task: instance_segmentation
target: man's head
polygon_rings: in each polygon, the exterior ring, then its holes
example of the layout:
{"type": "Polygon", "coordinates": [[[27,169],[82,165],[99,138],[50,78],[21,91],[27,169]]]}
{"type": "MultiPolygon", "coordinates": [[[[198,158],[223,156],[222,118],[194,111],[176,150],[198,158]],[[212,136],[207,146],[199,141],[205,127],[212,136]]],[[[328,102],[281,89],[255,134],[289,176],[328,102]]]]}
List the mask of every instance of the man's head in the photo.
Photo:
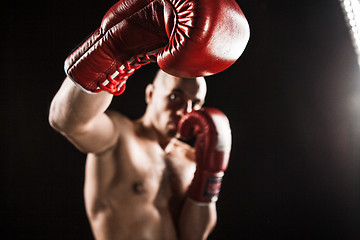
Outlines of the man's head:
{"type": "Polygon", "coordinates": [[[179,120],[185,113],[200,109],[204,103],[206,92],[206,83],[204,77],[192,78],[183,78],[175,77],[159,70],[152,84],[149,84],[146,89],[146,99],[147,107],[145,115],[157,132],[165,137],[175,137],[177,130],[177,125],[179,120]]]}

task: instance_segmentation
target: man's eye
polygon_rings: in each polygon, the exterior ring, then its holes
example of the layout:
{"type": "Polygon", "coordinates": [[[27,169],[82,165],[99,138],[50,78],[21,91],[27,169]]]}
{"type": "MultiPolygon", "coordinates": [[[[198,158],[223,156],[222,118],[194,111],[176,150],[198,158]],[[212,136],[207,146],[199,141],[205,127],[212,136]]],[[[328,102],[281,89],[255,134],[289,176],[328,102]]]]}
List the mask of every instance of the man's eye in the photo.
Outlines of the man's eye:
{"type": "Polygon", "coordinates": [[[174,101],[179,97],[175,94],[170,94],[169,96],[169,100],[174,101]]]}

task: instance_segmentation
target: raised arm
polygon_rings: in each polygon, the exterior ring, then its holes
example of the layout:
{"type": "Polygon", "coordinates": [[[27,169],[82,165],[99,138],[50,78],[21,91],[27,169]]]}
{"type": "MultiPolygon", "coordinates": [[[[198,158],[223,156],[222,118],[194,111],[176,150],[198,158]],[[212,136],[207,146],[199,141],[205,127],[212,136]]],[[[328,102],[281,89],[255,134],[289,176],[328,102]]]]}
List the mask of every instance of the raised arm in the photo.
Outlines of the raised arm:
{"type": "Polygon", "coordinates": [[[112,95],[106,92],[102,92],[97,94],[88,94],[82,91],[68,78],[66,78],[61,87],[55,96],[51,104],[49,116],[49,121],[51,126],[62,134],[68,139],[80,150],[84,152],[101,152],[116,142],[115,127],[112,120],[111,115],[106,114],[105,112],[112,100],[112,95]]]}
{"type": "Polygon", "coordinates": [[[231,66],[241,55],[249,39],[249,26],[240,8],[234,0],[193,0],[189,2],[182,0],[120,0],[111,7],[104,17],[99,28],[80,46],[68,56],[65,62],[66,80],[53,101],[50,113],[50,122],[53,127],[61,132],[81,150],[87,152],[100,151],[114,143],[115,137],[110,134],[115,129],[110,116],[104,113],[111,100],[111,96],[104,92],[109,92],[115,95],[120,95],[125,89],[127,78],[138,68],[151,61],[157,61],[161,69],[171,74],[182,77],[194,77],[215,74],[231,66]],[[81,89],[88,93],[98,93],[95,95],[87,95],[79,91],[69,80],[73,80],[81,89]]]}

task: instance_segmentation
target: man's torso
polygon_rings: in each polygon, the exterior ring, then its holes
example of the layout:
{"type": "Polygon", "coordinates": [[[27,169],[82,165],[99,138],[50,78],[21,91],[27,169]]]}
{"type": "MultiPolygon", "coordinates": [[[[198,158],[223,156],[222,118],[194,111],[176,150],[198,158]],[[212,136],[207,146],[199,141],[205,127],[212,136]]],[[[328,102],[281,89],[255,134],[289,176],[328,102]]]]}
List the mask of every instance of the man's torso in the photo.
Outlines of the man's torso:
{"type": "Polygon", "coordinates": [[[190,159],[193,159],[193,150],[185,144],[177,141],[165,152],[156,141],[145,138],[139,133],[137,124],[129,125],[125,137],[120,138],[117,144],[112,148],[100,154],[89,154],[86,165],[85,189],[85,203],[90,222],[95,236],[99,239],[168,239],[166,240],[177,239],[177,232],[176,227],[180,214],[186,190],[192,179],[196,164],[190,159]]]}

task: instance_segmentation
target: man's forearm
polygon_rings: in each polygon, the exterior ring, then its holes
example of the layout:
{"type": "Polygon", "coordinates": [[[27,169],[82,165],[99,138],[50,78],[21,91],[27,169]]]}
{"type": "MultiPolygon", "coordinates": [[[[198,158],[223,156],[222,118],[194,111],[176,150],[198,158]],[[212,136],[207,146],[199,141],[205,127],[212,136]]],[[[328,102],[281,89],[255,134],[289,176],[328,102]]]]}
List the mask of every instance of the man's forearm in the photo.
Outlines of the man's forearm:
{"type": "Polygon", "coordinates": [[[104,113],[110,104],[113,96],[106,92],[102,92],[95,94],[87,94],[81,90],[68,78],[66,78],[61,87],[55,96],[51,104],[49,116],[49,120],[52,127],[61,132],[66,132],[79,131],[99,115],[104,113]]]}
{"type": "Polygon", "coordinates": [[[215,226],[217,219],[216,206],[214,202],[212,203],[200,205],[192,200],[186,198],[181,214],[179,223],[180,239],[183,240],[205,240],[211,232],[215,226]]]}

